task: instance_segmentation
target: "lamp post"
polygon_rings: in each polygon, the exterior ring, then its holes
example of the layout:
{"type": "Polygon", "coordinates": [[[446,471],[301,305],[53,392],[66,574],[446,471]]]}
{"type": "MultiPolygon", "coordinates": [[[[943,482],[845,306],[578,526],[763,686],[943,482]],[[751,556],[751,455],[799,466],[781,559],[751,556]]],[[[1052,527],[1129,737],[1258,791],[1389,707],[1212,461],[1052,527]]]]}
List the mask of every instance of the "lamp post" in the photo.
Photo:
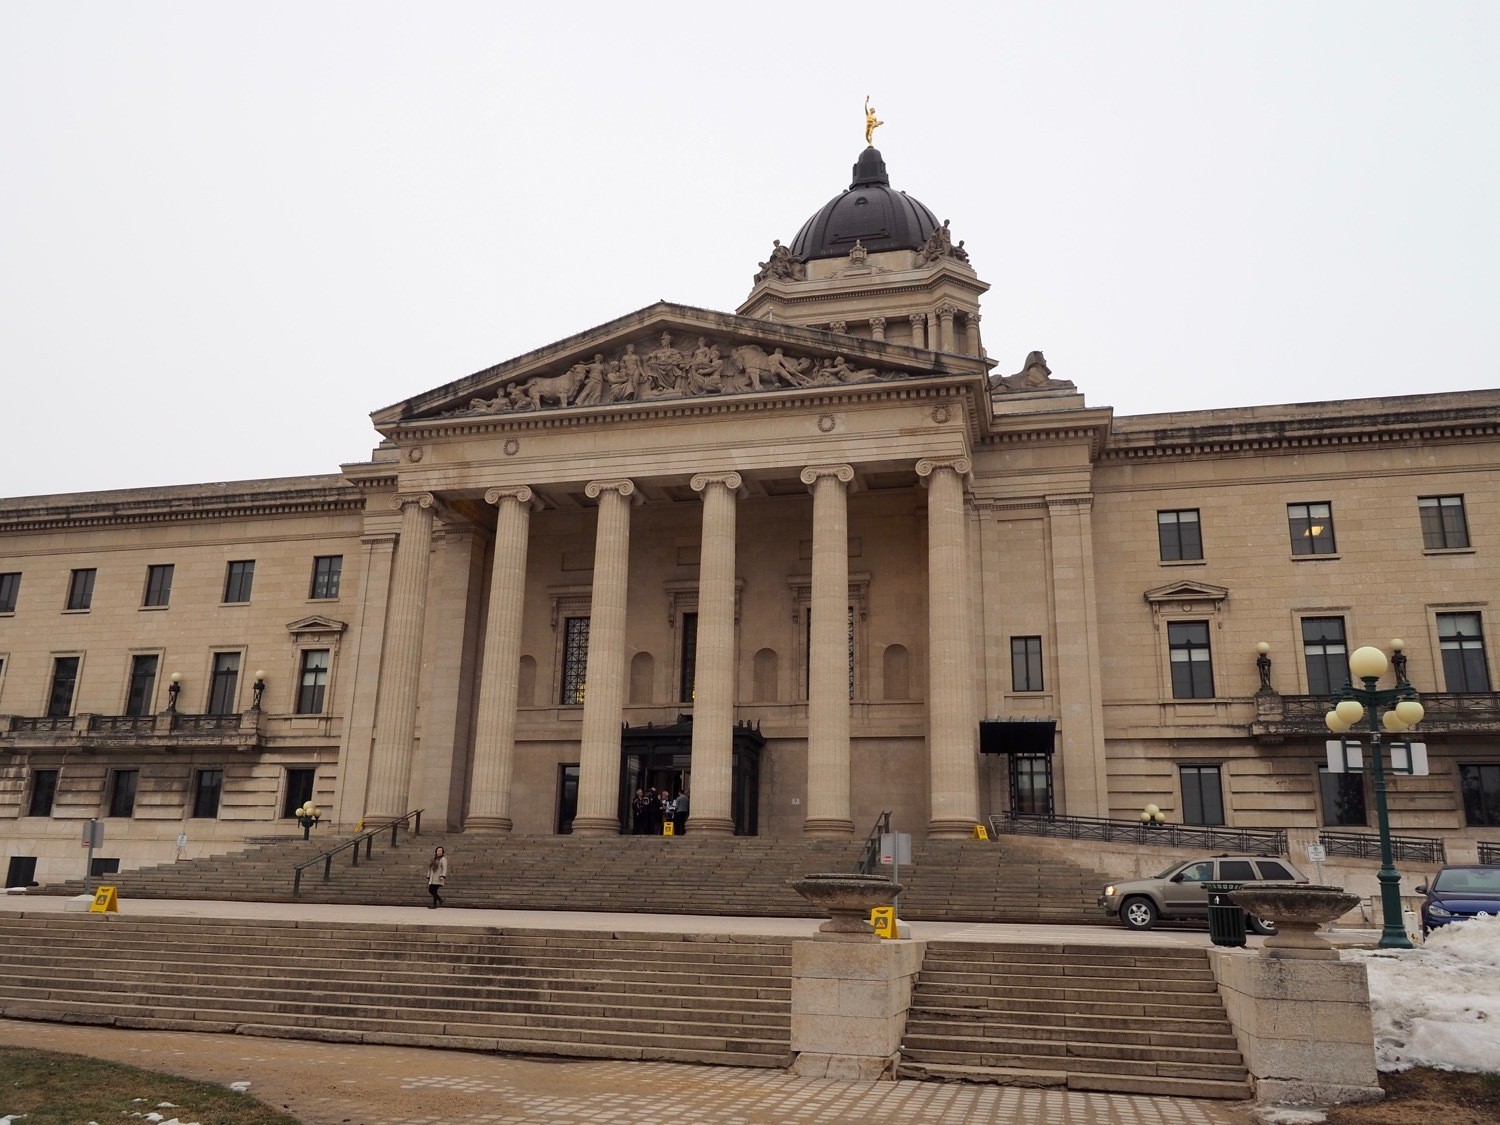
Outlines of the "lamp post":
{"type": "Polygon", "coordinates": [[[173,713],[177,711],[178,698],[180,693],[182,676],[180,672],[174,672],[170,675],[169,692],[168,712],[173,713]]]}
{"type": "Polygon", "coordinates": [[[310,839],[310,829],[319,822],[321,814],[320,810],[310,799],[296,810],[297,823],[304,829],[304,840],[310,839]]]}
{"type": "Polygon", "coordinates": [[[1165,823],[1165,814],[1153,803],[1145,806],[1139,818],[1143,827],[1159,829],[1165,823]]]}
{"type": "MultiPolygon", "coordinates": [[[[1404,675],[1404,659],[1399,661],[1397,687],[1386,690],[1379,689],[1378,682],[1389,666],[1388,658],[1377,647],[1365,646],[1354,651],[1349,658],[1351,680],[1336,698],[1335,707],[1324,717],[1329,730],[1340,735],[1354,728],[1368,711],[1370,732],[1370,758],[1374,781],[1382,864],[1377,877],[1381,889],[1383,929],[1378,945],[1383,948],[1412,948],[1403,923],[1400,895],[1400,877],[1394,866],[1387,805],[1387,791],[1381,741],[1381,728],[1393,735],[1399,734],[1421,721],[1424,711],[1416,692],[1404,675]],[[1362,689],[1352,686],[1355,678],[1363,684],[1362,689]]],[[[1404,644],[1398,639],[1392,641],[1392,648],[1400,657],[1404,644]]]]}
{"type": "Polygon", "coordinates": [[[254,681],[252,687],[252,700],[250,710],[257,712],[261,709],[261,703],[266,684],[266,671],[257,669],[254,674],[254,681]]]}

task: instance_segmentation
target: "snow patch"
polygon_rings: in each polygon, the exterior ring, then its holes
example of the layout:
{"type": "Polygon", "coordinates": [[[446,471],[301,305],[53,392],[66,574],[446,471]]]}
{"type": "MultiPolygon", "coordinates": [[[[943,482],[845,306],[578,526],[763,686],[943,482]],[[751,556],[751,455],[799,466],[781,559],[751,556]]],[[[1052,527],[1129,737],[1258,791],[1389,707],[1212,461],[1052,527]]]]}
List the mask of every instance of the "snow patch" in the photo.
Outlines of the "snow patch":
{"type": "Polygon", "coordinates": [[[251,1082],[247,1080],[242,1080],[229,1083],[229,1089],[233,1091],[243,1093],[248,1091],[251,1086],[251,1082]]]}
{"type": "Polygon", "coordinates": [[[1327,1119],[1325,1114],[1322,1110],[1277,1106],[1268,1106],[1256,1110],[1253,1116],[1260,1125],[1323,1125],[1327,1119]]]}

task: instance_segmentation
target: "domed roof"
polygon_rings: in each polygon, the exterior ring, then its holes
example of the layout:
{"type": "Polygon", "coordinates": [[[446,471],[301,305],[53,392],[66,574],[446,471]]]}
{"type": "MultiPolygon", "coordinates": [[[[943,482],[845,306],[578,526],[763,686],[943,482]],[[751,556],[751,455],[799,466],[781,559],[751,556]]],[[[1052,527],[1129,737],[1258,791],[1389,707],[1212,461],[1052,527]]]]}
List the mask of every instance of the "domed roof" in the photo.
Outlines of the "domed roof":
{"type": "Polygon", "coordinates": [[[865,148],[854,166],[851,187],[821,207],[802,227],[789,247],[793,254],[805,261],[847,256],[857,241],[869,252],[920,249],[939,224],[932,211],[922,203],[891,187],[883,158],[874,147],[865,148]]]}

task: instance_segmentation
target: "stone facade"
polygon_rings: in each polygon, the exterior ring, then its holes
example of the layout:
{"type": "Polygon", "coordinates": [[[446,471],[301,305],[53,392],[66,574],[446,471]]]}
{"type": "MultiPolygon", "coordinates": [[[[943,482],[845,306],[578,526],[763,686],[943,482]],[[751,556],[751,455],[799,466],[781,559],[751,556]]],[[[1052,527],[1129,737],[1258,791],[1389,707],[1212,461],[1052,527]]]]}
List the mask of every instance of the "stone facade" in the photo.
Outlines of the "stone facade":
{"type": "Polygon", "coordinates": [[[1499,761],[1500,707],[1486,682],[1450,683],[1441,631],[1479,624],[1463,651],[1493,668],[1500,520],[1500,391],[1115,418],[1032,354],[1013,377],[995,372],[978,335],[982,282],[942,227],[905,246],[768,265],[737,315],[661,303],[375,412],[382,446],[336,476],[0,500],[0,842],[45,880],[81,874],[80,822],[106,819],[106,855],[128,865],[171,858],[185,832],[188,855],[291,829],[286,801],[305,787],[339,828],[416,809],[448,831],[615,833],[635,786],[691,787],[691,831],[850,836],[888,808],[902,830],[952,836],[1005,809],[1133,818],[1150,801],[1171,819],[1310,830],[1334,818],[1318,776],[1324,742],[1303,623],[1337,618],[1348,648],[1403,637],[1413,684],[1436,701],[1425,729],[1433,773],[1392,785],[1395,831],[1475,839],[1459,785],[1499,761]],[[1040,747],[1000,742],[979,753],[984,719],[1055,721],[1055,739],[1040,747]],[[1424,541],[1422,497],[1461,506],[1463,542],[1424,541]],[[89,608],[68,608],[76,571],[95,571],[89,608]],[[231,599],[231,563],[255,564],[247,600],[231,599]],[[316,589],[318,568],[337,558],[338,590],[316,589]],[[1256,672],[1259,642],[1270,645],[1269,688],[1256,672]],[[149,686],[135,658],[157,657],[149,686]]]}

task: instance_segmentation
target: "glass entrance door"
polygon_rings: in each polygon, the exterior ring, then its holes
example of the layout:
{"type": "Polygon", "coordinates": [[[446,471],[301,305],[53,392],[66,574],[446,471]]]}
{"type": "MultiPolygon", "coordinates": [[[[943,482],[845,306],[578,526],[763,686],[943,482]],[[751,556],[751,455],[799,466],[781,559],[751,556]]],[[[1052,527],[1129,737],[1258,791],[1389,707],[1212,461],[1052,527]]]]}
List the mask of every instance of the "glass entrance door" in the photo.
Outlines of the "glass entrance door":
{"type": "Polygon", "coordinates": [[[1014,813],[1025,815],[1053,816],[1054,812],[1051,754],[1011,754],[1009,758],[1010,770],[1011,809],[1014,813]]]}

